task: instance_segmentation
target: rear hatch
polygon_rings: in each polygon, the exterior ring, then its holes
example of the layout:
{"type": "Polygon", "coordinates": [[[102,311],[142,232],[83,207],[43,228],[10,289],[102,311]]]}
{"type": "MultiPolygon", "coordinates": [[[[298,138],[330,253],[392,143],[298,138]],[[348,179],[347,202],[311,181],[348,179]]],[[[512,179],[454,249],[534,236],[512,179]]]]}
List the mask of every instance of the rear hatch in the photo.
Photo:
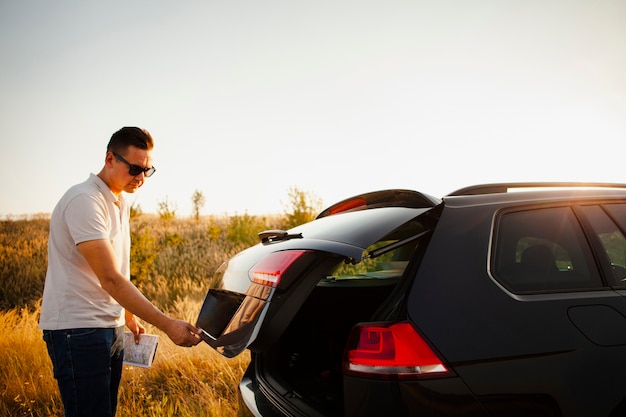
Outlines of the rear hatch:
{"type": "Polygon", "coordinates": [[[441,202],[436,198],[407,190],[388,190],[356,196],[338,203],[323,211],[316,220],[287,231],[267,231],[259,234],[262,242],[238,254],[223,264],[216,272],[215,281],[219,283],[208,291],[197,320],[204,341],[226,357],[234,357],[247,348],[254,352],[261,351],[276,343],[316,286],[339,288],[351,282],[366,282],[365,286],[374,288],[400,278],[408,261],[398,258],[399,247],[409,245],[428,231],[419,223],[412,227],[406,225],[441,202]],[[381,267],[351,268],[352,266],[365,264],[379,263],[381,267]],[[338,266],[344,270],[341,274],[334,274],[338,266]],[[394,231],[402,229],[402,233],[394,237],[394,231]],[[380,241],[377,247],[370,246],[380,241]]]}

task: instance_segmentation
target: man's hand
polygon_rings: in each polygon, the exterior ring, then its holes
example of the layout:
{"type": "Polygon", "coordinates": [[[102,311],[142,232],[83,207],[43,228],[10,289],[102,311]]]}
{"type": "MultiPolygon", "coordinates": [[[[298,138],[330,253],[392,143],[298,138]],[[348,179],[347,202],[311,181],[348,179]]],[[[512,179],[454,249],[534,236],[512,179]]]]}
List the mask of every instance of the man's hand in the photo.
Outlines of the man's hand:
{"type": "Polygon", "coordinates": [[[189,323],[182,320],[171,319],[166,328],[165,331],[169,338],[177,345],[184,347],[191,347],[197,345],[201,340],[199,336],[200,330],[189,323]]]}
{"type": "Polygon", "coordinates": [[[145,328],[136,318],[133,314],[126,310],[125,316],[126,320],[126,325],[131,332],[133,333],[134,337],[135,344],[139,344],[140,334],[145,334],[145,328]]]}

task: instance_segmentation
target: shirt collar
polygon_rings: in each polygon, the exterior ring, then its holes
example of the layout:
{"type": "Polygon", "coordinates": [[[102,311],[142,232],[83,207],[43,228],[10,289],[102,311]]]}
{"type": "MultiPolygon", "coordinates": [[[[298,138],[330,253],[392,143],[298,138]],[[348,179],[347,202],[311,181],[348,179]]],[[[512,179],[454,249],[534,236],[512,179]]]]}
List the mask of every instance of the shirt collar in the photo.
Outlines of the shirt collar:
{"type": "Polygon", "coordinates": [[[120,193],[119,200],[117,197],[110,189],[104,181],[99,177],[95,174],[91,173],[89,177],[89,181],[93,182],[98,188],[103,195],[112,203],[118,205],[119,208],[123,202],[123,193],[120,193]]]}

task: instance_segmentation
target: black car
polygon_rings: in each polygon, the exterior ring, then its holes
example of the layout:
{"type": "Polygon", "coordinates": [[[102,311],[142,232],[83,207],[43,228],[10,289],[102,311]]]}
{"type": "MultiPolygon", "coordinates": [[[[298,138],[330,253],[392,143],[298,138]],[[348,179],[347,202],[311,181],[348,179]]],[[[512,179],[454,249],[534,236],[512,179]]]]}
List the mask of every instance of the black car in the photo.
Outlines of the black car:
{"type": "Polygon", "coordinates": [[[351,197],[324,210],[314,221],[286,231],[274,230],[260,233],[261,242],[226,261],[216,273],[220,284],[208,291],[196,324],[203,329],[203,339],[224,356],[232,357],[249,348],[252,360],[240,384],[242,415],[266,416],[626,416],[626,184],[517,183],[472,186],[452,193],[440,199],[409,190],[387,190],[351,197]]]}

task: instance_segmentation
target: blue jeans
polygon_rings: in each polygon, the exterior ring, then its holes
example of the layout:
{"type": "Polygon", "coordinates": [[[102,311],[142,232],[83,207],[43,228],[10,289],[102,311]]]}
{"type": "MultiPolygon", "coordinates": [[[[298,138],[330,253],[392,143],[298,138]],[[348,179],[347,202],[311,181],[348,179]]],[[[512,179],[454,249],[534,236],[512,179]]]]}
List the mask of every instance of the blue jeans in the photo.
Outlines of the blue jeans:
{"type": "Polygon", "coordinates": [[[54,376],[57,380],[66,417],[94,416],[111,417],[115,416],[117,405],[118,390],[121,378],[124,353],[123,348],[123,327],[116,328],[88,328],[57,330],[44,330],[43,335],[53,367],[54,376]]]}

